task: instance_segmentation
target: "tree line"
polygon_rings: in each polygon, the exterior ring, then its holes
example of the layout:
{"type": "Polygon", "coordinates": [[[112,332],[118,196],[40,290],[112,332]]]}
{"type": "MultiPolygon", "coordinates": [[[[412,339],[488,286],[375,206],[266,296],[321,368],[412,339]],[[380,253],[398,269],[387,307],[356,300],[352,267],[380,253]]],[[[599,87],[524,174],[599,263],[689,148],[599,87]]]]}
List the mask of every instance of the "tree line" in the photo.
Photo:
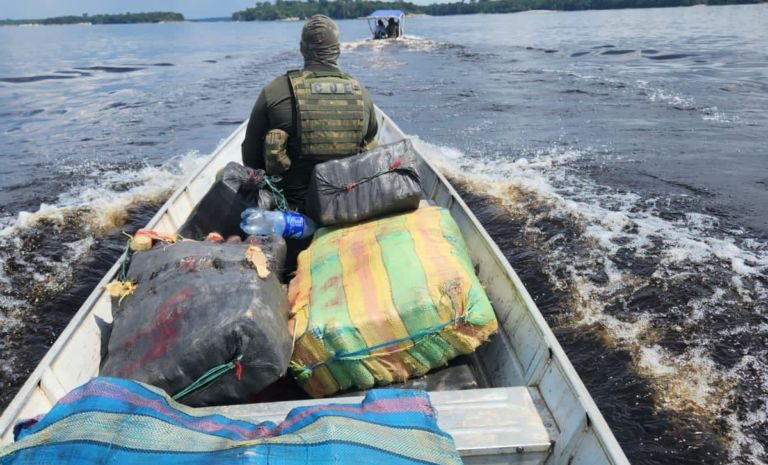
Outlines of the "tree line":
{"type": "Polygon", "coordinates": [[[760,3],[766,0],[469,0],[468,3],[458,2],[439,4],[433,4],[425,7],[425,13],[437,16],[446,15],[482,13],[508,13],[539,9],[548,10],[559,10],[568,11],[594,9],[652,8],[657,7],[691,6],[700,4],[707,5],[741,4],[748,3],[760,3]]]}
{"type": "Polygon", "coordinates": [[[172,12],[148,12],[146,13],[102,14],[90,16],[86,13],[79,16],[62,16],[43,19],[23,20],[0,20],[0,25],[24,25],[28,24],[43,25],[59,25],[88,23],[93,24],[120,24],[151,23],[181,21],[185,20],[184,16],[180,13],[172,12]]]}
{"type": "Polygon", "coordinates": [[[434,4],[423,6],[404,1],[334,0],[309,0],[305,1],[291,0],[275,0],[274,4],[268,1],[258,2],[254,7],[232,13],[232,19],[236,21],[275,20],[296,18],[304,19],[315,14],[322,14],[335,19],[349,19],[367,16],[376,9],[400,9],[409,14],[426,14],[435,16],[463,14],[490,13],[508,13],[539,9],[552,10],[567,10],[606,9],[687,6],[700,4],[719,5],[730,4],[761,3],[767,0],[471,0],[448,3],[434,4]]]}
{"type": "Polygon", "coordinates": [[[275,0],[274,4],[267,1],[256,3],[255,7],[232,13],[232,19],[236,21],[247,21],[260,20],[264,21],[294,18],[304,19],[316,14],[322,14],[335,19],[348,19],[366,16],[377,9],[400,9],[410,13],[423,13],[423,7],[404,1],[369,1],[357,0],[353,1],[341,0],[332,1],[324,0],[310,0],[306,1],[286,0],[275,0]]]}

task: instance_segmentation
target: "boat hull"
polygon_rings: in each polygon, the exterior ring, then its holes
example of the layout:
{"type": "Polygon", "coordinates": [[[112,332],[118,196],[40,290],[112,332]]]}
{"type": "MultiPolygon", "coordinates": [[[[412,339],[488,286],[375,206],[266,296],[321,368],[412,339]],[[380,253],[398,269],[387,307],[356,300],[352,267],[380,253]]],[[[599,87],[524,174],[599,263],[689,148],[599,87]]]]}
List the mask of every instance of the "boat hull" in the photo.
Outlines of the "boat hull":
{"type": "MultiPolygon", "coordinates": [[[[499,323],[499,334],[479,349],[473,358],[485,389],[466,391],[448,391],[437,394],[445,405],[457,405],[464,396],[481,399],[495,389],[507,389],[507,396],[518,396],[524,390],[532,403],[527,413],[536,419],[531,423],[506,427],[502,416],[494,423],[480,425],[464,424],[448,430],[455,436],[474,429],[490,440],[476,446],[471,441],[465,445],[457,440],[466,463],[540,463],[564,465],[609,464],[617,465],[629,463],[607,424],[540,312],[512,267],[477,219],[447,180],[425,159],[420,174],[425,197],[430,202],[449,210],[462,232],[479,278],[493,304],[499,323]],[[545,428],[548,440],[526,445],[524,431],[532,428],[545,428]]],[[[116,262],[86,301],[40,363],[0,418],[0,445],[12,442],[12,429],[16,421],[47,412],[55,402],[70,390],[97,375],[99,370],[102,327],[112,322],[110,297],[101,289],[119,272],[116,262]]],[[[240,161],[240,148],[245,132],[244,122],[216,151],[185,185],[173,194],[146,226],[161,232],[175,232],[183,225],[195,206],[214,182],[216,172],[232,161],[240,161]]],[[[380,143],[390,143],[406,137],[394,123],[378,110],[380,143]]],[[[263,403],[235,407],[239,415],[258,415],[265,412],[263,403]]],[[[282,412],[284,408],[318,401],[297,401],[290,403],[274,403],[271,412],[282,412]]],[[[436,402],[438,411],[447,408],[436,402]]]]}

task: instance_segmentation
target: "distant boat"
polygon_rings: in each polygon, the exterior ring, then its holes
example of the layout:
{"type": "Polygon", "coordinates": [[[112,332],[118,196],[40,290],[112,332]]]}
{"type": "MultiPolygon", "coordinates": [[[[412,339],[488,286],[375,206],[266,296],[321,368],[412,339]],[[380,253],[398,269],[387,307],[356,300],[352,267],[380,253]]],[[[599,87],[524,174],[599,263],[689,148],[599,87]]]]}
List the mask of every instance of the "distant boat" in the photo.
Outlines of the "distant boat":
{"type": "Polygon", "coordinates": [[[375,11],[365,18],[367,20],[373,39],[396,39],[404,36],[405,17],[406,15],[404,11],[392,9],[380,9],[375,11]],[[383,35],[377,25],[380,21],[385,27],[385,32],[383,35]],[[394,31],[390,30],[391,26],[389,22],[394,21],[394,31]]]}

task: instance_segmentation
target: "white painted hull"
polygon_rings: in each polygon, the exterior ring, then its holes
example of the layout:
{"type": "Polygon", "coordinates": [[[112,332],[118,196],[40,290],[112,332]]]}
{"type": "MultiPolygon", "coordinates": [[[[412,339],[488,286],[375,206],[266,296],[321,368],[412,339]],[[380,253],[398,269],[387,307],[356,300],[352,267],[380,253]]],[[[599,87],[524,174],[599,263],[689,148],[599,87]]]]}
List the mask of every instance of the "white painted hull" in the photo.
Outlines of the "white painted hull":
{"type": "MultiPolygon", "coordinates": [[[[465,463],[501,464],[620,465],[629,463],[601,414],[520,280],[501,252],[447,180],[425,160],[422,182],[426,198],[450,210],[463,234],[479,276],[494,306],[500,325],[500,332],[473,357],[476,369],[489,387],[465,391],[445,391],[432,393],[440,425],[453,435],[465,463]]],[[[117,262],[88,298],[0,418],[0,446],[12,442],[12,429],[16,421],[47,412],[65,393],[98,374],[101,339],[99,321],[112,322],[110,297],[101,289],[118,273],[117,262]]],[[[174,232],[181,226],[214,181],[215,173],[230,161],[241,161],[240,147],[245,131],[244,123],[216,151],[199,171],[167,201],[147,226],[161,232],[174,232]]],[[[224,407],[211,409],[246,418],[265,420],[282,417],[293,407],[322,401],[310,400],[224,407]]],[[[405,137],[398,127],[380,111],[380,143],[394,142],[405,137]]]]}

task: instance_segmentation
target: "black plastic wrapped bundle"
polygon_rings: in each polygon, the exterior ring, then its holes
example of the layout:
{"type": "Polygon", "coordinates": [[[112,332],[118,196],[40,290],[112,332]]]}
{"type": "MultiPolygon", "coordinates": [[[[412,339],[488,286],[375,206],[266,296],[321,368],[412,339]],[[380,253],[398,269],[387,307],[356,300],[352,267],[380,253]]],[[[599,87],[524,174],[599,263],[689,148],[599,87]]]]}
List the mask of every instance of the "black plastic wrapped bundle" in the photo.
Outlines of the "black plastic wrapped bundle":
{"type": "Polygon", "coordinates": [[[395,143],[379,147],[360,155],[318,164],[314,169],[306,199],[306,210],[308,215],[318,223],[326,226],[356,223],[367,219],[376,218],[384,215],[416,209],[422,197],[422,192],[418,172],[418,165],[422,160],[414,150],[410,140],[406,139],[395,143]]]}
{"type": "Polygon", "coordinates": [[[178,232],[183,237],[200,240],[205,238],[210,232],[217,232],[224,236],[237,235],[242,235],[240,228],[240,214],[247,208],[256,207],[268,210],[272,210],[278,207],[278,199],[269,188],[267,174],[262,170],[257,170],[247,167],[235,162],[230,162],[222,169],[213,185],[197,205],[185,223],[178,232]]]}
{"type": "Polygon", "coordinates": [[[272,270],[285,259],[285,242],[280,237],[264,238],[262,244],[220,244],[208,242],[183,241],[172,245],[161,244],[148,251],[134,253],[127,277],[138,285],[135,291],[120,302],[113,300],[114,321],[107,353],[101,368],[101,375],[134,379],[160,387],[173,396],[178,394],[212,370],[219,374],[209,378],[208,382],[176,400],[191,406],[220,405],[249,402],[265,387],[281,377],[287,371],[292,349],[292,338],[288,330],[289,308],[287,297],[275,271],[261,278],[251,260],[255,247],[259,247],[272,270]]]}

